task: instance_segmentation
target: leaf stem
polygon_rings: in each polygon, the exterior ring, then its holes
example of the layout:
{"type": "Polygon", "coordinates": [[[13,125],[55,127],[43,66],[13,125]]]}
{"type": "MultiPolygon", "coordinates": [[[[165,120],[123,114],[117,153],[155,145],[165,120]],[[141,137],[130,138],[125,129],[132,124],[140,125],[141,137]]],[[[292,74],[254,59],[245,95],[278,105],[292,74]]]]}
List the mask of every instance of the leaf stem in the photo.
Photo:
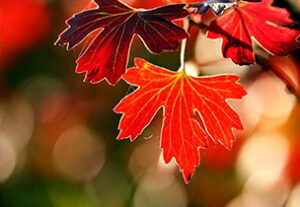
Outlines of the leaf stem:
{"type": "MultiPolygon", "coordinates": [[[[187,38],[183,40],[182,40],[181,44],[180,57],[180,67],[178,71],[180,72],[181,71],[185,71],[185,56],[187,45],[188,38],[187,38]]],[[[183,26],[184,30],[188,32],[190,24],[189,21],[188,17],[187,19],[186,17],[183,21],[183,26]]]]}

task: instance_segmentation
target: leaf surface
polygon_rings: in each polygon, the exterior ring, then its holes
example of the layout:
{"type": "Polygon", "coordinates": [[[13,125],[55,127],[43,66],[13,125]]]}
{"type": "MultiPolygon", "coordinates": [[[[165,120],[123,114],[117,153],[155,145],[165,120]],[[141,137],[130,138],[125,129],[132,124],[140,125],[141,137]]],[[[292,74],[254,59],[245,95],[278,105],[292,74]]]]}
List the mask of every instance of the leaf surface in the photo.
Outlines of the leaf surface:
{"type": "Polygon", "coordinates": [[[244,3],[246,2],[239,3],[239,7],[235,7],[212,22],[208,29],[208,38],[223,38],[222,49],[224,57],[233,59],[231,60],[237,64],[244,65],[253,64],[255,61],[252,43],[253,38],[266,50],[271,54],[280,56],[285,55],[299,48],[300,48],[300,42],[296,40],[300,34],[298,30],[285,27],[294,23],[289,17],[290,15],[287,10],[280,8],[272,7],[273,0],[264,0],[259,3],[244,3]]]}
{"type": "Polygon", "coordinates": [[[173,72],[153,65],[142,59],[135,59],[136,67],[129,69],[123,78],[127,83],[140,87],[135,91],[127,96],[115,107],[114,111],[118,113],[123,113],[119,126],[120,133],[117,138],[119,140],[129,138],[133,141],[141,134],[143,130],[151,121],[160,108],[164,108],[164,116],[161,137],[161,145],[166,164],[174,157],[183,173],[186,183],[190,180],[196,166],[199,166],[200,162],[199,148],[203,149],[208,147],[208,138],[212,139],[215,143],[220,143],[228,149],[231,149],[236,138],[232,131],[233,128],[239,129],[243,129],[241,122],[237,113],[224,101],[229,98],[242,98],[246,93],[242,86],[235,82],[240,78],[234,75],[225,75],[213,77],[192,77],[183,72],[173,72]]]}
{"type": "Polygon", "coordinates": [[[116,0],[94,0],[99,7],[95,9],[89,10],[76,15],[66,22],[70,27],[62,33],[56,43],[60,45],[67,44],[67,49],[72,49],[92,32],[98,29],[102,29],[81,57],[77,61],[77,65],[76,72],[81,73],[86,71],[86,76],[85,80],[93,83],[97,83],[105,79],[111,84],[115,84],[120,78],[125,71],[127,66],[129,51],[133,37],[137,34],[143,41],[149,50],[154,53],[159,53],[165,50],[174,50],[178,48],[181,40],[188,37],[187,33],[181,28],[171,22],[173,20],[182,18],[190,15],[184,8],[186,4],[179,4],[160,7],[152,10],[140,10],[134,9],[116,0]]]}

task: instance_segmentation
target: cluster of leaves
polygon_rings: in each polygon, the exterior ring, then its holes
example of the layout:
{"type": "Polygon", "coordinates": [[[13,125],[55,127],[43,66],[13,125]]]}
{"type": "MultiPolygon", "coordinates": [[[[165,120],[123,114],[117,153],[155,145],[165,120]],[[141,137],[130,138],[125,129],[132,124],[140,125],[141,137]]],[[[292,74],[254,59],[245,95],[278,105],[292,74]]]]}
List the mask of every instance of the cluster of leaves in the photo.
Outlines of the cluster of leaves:
{"type": "Polygon", "coordinates": [[[185,19],[191,20],[191,15],[202,15],[211,10],[217,17],[207,25],[207,36],[214,39],[223,38],[222,49],[224,57],[229,58],[235,63],[241,65],[255,64],[255,58],[252,45],[254,39],[267,51],[274,55],[285,55],[296,49],[300,48],[299,37],[299,31],[288,27],[293,24],[288,12],[284,9],[272,7],[273,0],[248,0],[243,1],[221,0],[208,0],[190,4],[170,4],[150,10],[132,8],[118,0],[94,0],[99,7],[77,14],[67,21],[68,27],[59,37],[56,43],[60,45],[66,44],[68,49],[72,49],[94,31],[99,30],[98,34],[77,61],[76,73],[86,72],[85,81],[93,83],[98,83],[104,79],[114,86],[122,77],[127,83],[139,88],[127,96],[113,110],[118,113],[123,113],[119,126],[120,133],[118,139],[130,138],[133,142],[151,121],[160,108],[164,108],[164,115],[161,140],[164,158],[167,163],[174,157],[182,171],[186,182],[189,182],[196,166],[200,163],[199,149],[207,149],[210,138],[215,144],[222,144],[226,149],[231,149],[236,138],[232,129],[243,129],[239,116],[225,101],[229,98],[242,98],[246,93],[243,87],[237,83],[239,77],[234,75],[226,75],[210,77],[193,77],[187,74],[184,69],[175,73],[152,64],[142,59],[135,59],[136,67],[127,70],[127,66],[131,43],[135,35],[139,36],[149,51],[156,54],[166,51],[172,51],[178,49],[182,41],[190,36],[179,24],[172,23],[174,20],[185,19]]]}

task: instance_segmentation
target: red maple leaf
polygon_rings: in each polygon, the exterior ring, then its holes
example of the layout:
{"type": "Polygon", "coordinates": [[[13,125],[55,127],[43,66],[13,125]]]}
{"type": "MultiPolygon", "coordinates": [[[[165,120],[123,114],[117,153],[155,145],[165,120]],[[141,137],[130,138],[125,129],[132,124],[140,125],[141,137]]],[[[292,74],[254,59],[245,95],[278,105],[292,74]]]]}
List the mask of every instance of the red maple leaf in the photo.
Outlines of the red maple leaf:
{"type": "Polygon", "coordinates": [[[273,0],[264,0],[260,3],[239,3],[239,7],[232,8],[232,9],[211,23],[209,27],[208,36],[210,38],[223,38],[222,49],[224,57],[232,59],[235,63],[240,65],[253,64],[255,61],[252,44],[253,38],[265,49],[271,54],[279,56],[286,55],[290,52],[299,48],[300,48],[300,42],[296,40],[299,36],[300,32],[297,30],[289,28],[284,26],[292,25],[294,22],[289,18],[290,16],[289,12],[285,9],[272,7],[273,0]]]}
{"type": "Polygon", "coordinates": [[[154,53],[159,53],[165,50],[174,50],[178,48],[181,40],[188,37],[187,33],[181,28],[170,21],[188,16],[190,14],[184,8],[185,4],[179,4],[166,6],[150,10],[140,10],[134,9],[116,0],[95,0],[99,7],[76,15],[66,22],[71,26],[61,34],[56,44],[67,44],[67,49],[71,49],[92,32],[98,29],[102,29],[82,56],[77,61],[77,67],[76,72],[80,73],[87,72],[85,80],[93,83],[97,83],[105,79],[111,84],[115,84],[126,70],[131,42],[135,34],[139,35],[149,50],[154,53]]]}
{"type": "Polygon", "coordinates": [[[190,180],[196,166],[199,166],[200,159],[199,148],[207,148],[207,138],[211,138],[216,143],[220,143],[228,149],[231,149],[233,143],[236,139],[232,131],[233,128],[242,130],[243,128],[238,115],[226,102],[227,98],[242,98],[246,93],[242,86],[235,82],[240,78],[234,75],[226,75],[211,77],[191,77],[184,72],[172,72],[149,63],[142,59],[136,59],[136,68],[130,68],[122,78],[128,83],[139,87],[138,89],[123,99],[113,110],[118,113],[123,113],[119,126],[120,132],[117,139],[121,140],[130,137],[131,141],[135,140],[145,127],[150,123],[154,116],[160,108],[164,108],[164,116],[161,141],[164,158],[167,164],[174,157],[182,170],[186,183],[190,180]]]}

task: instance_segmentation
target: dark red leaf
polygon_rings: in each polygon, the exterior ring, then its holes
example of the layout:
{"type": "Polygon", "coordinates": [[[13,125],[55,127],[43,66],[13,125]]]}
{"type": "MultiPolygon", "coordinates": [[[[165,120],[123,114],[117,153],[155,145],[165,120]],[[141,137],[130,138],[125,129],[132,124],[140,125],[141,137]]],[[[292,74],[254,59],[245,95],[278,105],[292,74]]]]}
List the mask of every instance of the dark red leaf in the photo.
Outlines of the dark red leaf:
{"type": "Polygon", "coordinates": [[[189,14],[184,8],[185,4],[179,4],[166,6],[151,10],[140,10],[134,9],[116,0],[95,0],[99,8],[83,12],[74,16],[74,17],[66,22],[71,26],[61,34],[56,44],[67,44],[67,49],[71,49],[84,39],[86,36],[95,30],[100,28],[102,29],[83,55],[77,61],[77,67],[76,72],[80,73],[87,72],[85,80],[93,83],[97,83],[105,79],[111,84],[115,84],[126,70],[131,42],[135,34],[139,35],[149,50],[154,53],[159,53],[165,50],[174,50],[178,48],[182,39],[187,38],[187,33],[181,28],[170,21],[188,16],[189,14]]]}
{"type": "Polygon", "coordinates": [[[285,9],[272,7],[271,5],[274,0],[264,0],[260,3],[239,3],[239,7],[232,8],[232,9],[211,23],[209,27],[208,36],[210,38],[223,38],[222,49],[224,57],[232,59],[236,64],[243,65],[252,64],[255,62],[252,44],[253,38],[265,49],[272,54],[281,56],[286,55],[292,51],[300,48],[300,42],[296,40],[300,33],[298,30],[288,28],[283,26],[291,25],[295,22],[289,18],[290,14],[285,9]]]}
{"type": "Polygon", "coordinates": [[[164,108],[164,118],[161,139],[161,146],[163,150],[164,158],[167,164],[174,157],[182,171],[186,182],[190,180],[196,166],[200,164],[199,148],[207,148],[207,139],[209,136],[214,143],[220,143],[230,150],[236,138],[232,131],[233,128],[239,129],[243,129],[238,115],[225,101],[229,98],[242,98],[246,93],[242,86],[236,83],[239,77],[232,75],[227,75],[212,77],[192,77],[183,72],[172,72],[149,63],[142,59],[136,59],[136,68],[129,69],[123,77],[128,83],[140,87],[138,89],[126,97],[115,107],[114,111],[118,113],[124,113],[119,125],[120,133],[117,139],[121,139],[130,138],[133,142],[143,130],[151,121],[160,108],[164,108]]]}

